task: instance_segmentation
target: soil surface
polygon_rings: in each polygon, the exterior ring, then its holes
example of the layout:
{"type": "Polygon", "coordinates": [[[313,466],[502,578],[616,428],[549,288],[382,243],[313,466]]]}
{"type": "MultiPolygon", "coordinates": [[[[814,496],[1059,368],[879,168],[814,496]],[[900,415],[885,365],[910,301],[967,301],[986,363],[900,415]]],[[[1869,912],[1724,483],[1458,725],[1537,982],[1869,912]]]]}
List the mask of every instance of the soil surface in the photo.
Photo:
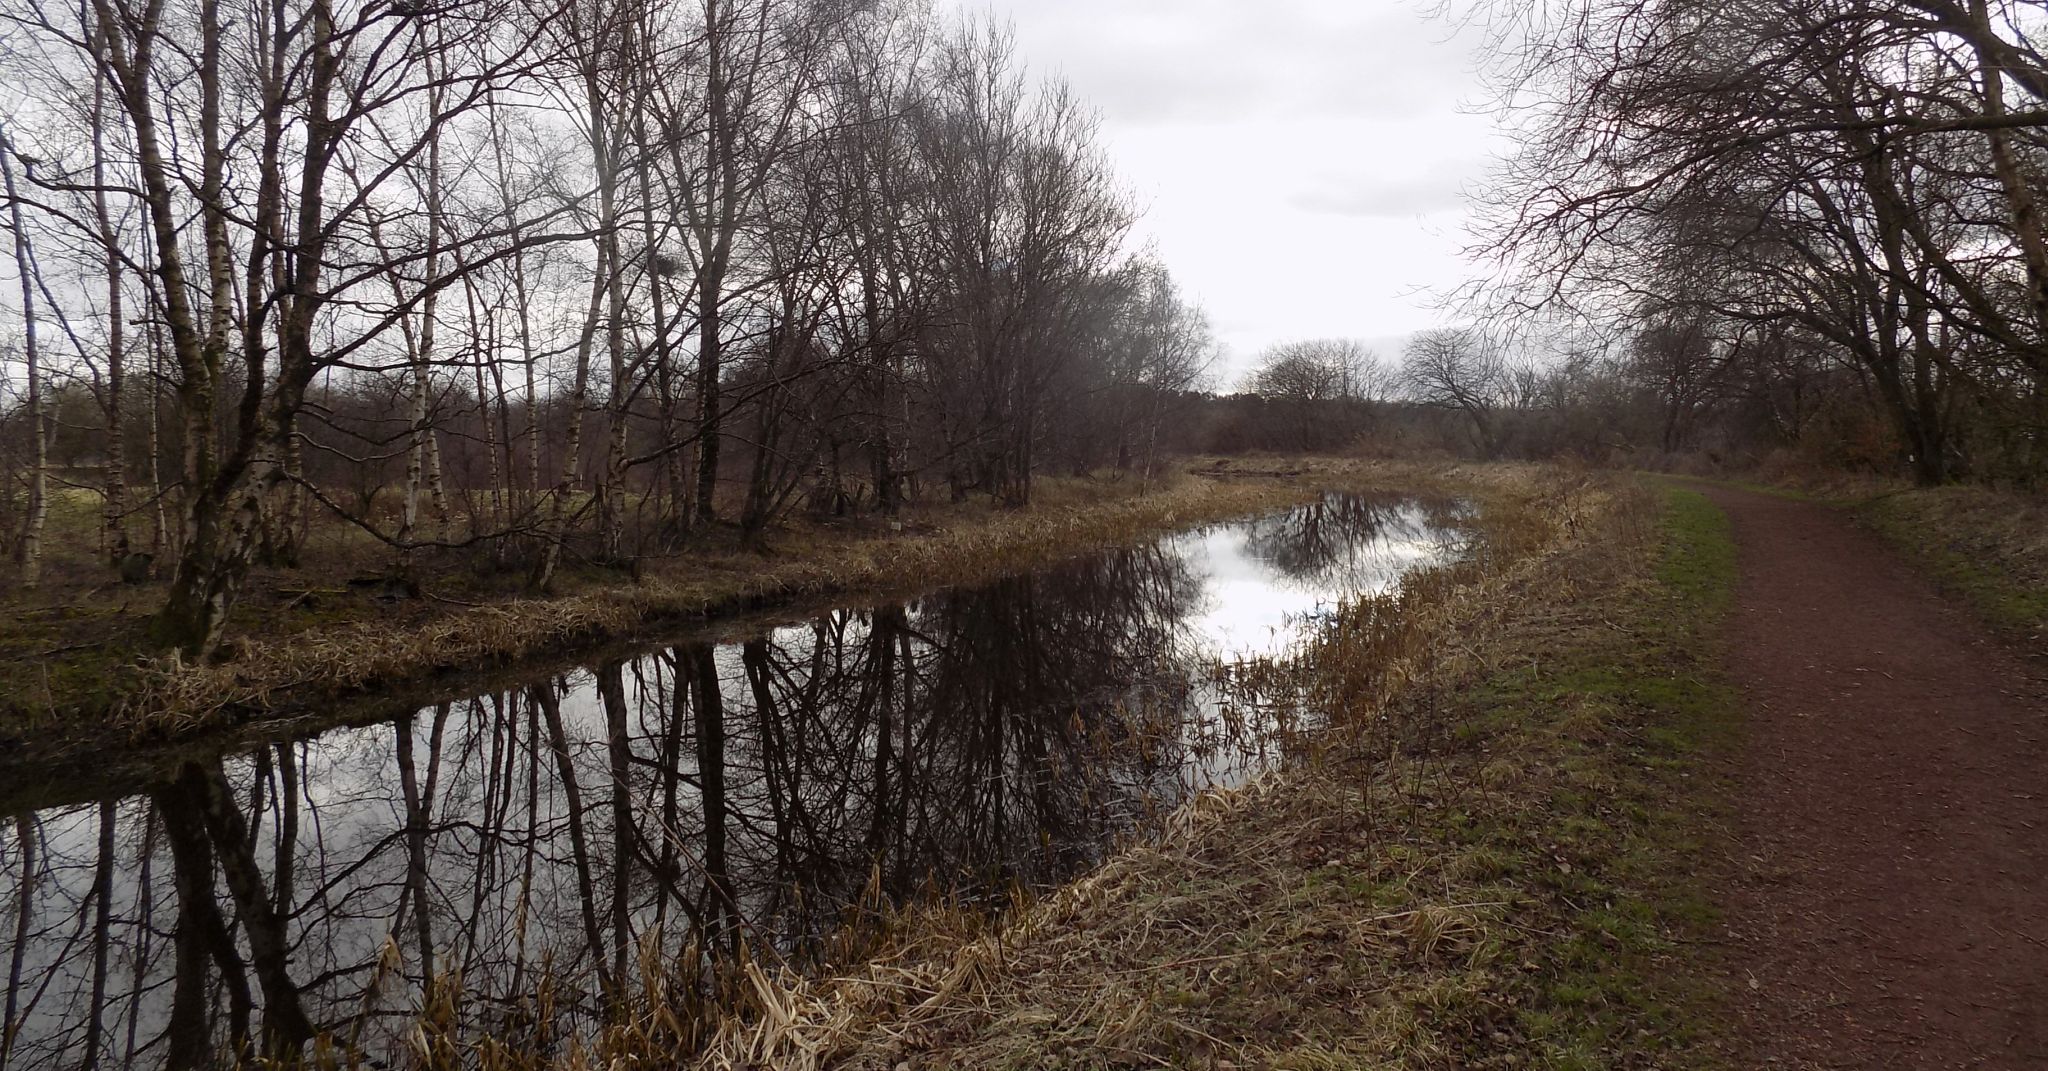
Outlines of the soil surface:
{"type": "Polygon", "coordinates": [[[2048,1069],[2048,662],[2007,647],[1869,534],[1826,507],[1716,487],[1703,489],[1732,518],[1740,575],[1729,637],[1731,674],[1750,712],[1737,770],[1727,956],[1748,1067],[2048,1069]]]}

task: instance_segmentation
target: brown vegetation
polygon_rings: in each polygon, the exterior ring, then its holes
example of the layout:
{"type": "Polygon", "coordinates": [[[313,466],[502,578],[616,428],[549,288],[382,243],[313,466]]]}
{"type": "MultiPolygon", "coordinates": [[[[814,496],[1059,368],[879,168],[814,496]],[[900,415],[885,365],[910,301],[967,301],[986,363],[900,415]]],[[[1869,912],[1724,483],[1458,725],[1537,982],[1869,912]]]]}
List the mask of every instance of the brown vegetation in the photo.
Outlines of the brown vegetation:
{"type": "Polygon", "coordinates": [[[1309,459],[1288,462],[1284,480],[1229,461],[1203,464],[1197,474],[1145,487],[1136,481],[1055,481],[1034,506],[1017,512],[972,505],[921,507],[892,523],[805,524],[779,532],[759,546],[682,555],[648,565],[638,579],[595,573],[556,597],[535,598],[463,584],[460,575],[427,581],[430,598],[389,600],[296,578],[286,582],[232,634],[233,661],[200,665],[143,657],[137,640],[147,613],[113,600],[26,612],[6,635],[7,734],[46,753],[88,740],[102,744],[109,729],[129,739],[156,739],[232,720],[302,711],[310,705],[419,681],[430,674],[477,669],[534,657],[569,657],[581,648],[726,614],[794,607],[819,600],[909,593],[991,577],[1080,552],[1304,499],[1329,486],[1385,488],[1435,484],[1448,479],[1440,467],[1309,459]]]}
{"type": "MultiPolygon", "coordinates": [[[[1701,643],[1726,594],[1725,536],[1691,510],[1658,539],[1655,498],[1622,486],[1550,480],[1534,487],[1496,478],[1486,487],[1493,552],[1420,578],[1397,595],[1351,607],[1309,664],[1345,721],[1319,760],[1227,794],[1205,796],[1172,817],[1164,833],[985,933],[964,932],[953,913],[904,919],[899,942],[863,965],[811,980],[745,968],[744,1014],[720,1030],[704,1063],[709,1067],[1180,1067],[1490,1066],[1669,1066],[1694,1059],[1707,1039],[1698,979],[1675,969],[1673,937],[1698,930],[1706,914],[1687,875],[1709,782],[1687,779],[1701,750],[1725,738],[1726,700],[1704,677],[1714,647],[1701,643]]],[[[594,1056],[635,1054],[654,1031],[637,1021],[604,1038],[594,1056]]]]}

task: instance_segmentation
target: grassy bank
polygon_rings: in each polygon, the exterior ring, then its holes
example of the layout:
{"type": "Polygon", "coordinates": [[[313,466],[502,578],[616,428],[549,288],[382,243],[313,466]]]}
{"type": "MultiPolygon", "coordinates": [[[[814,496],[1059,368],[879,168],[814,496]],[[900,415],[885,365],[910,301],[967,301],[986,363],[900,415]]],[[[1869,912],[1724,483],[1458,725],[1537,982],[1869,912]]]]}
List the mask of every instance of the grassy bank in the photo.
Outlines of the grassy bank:
{"type": "MultiPolygon", "coordinates": [[[[1718,792],[1708,759],[1733,738],[1733,702],[1715,679],[1716,630],[1732,587],[1733,555],[1721,515],[1698,496],[1579,479],[1521,480],[1482,486],[1491,551],[1345,612],[1315,654],[1315,681],[1349,726],[1318,761],[1182,809],[1164,834],[982,935],[908,921],[897,944],[859,969],[809,981],[750,973],[752,1012],[724,1025],[706,1067],[852,1067],[1665,1067],[1711,1064],[1713,1011],[1702,968],[1683,951],[1713,916],[1695,872],[1713,834],[1718,792]]],[[[647,1036],[629,1025],[613,1041],[647,1036]]]]}
{"type": "Polygon", "coordinates": [[[2037,645],[2048,638],[2048,503],[2039,498],[1981,488],[1962,486],[1893,492],[1854,503],[1858,516],[2001,631],[2037,645]]]}
{"type": "Polygon", "coordinates": [[[149,593],[117,588],[64,605],[20,606],[11,628],[0,630],[0,742],[53,750],[108,740],[156,741],[281,709],[298,709],[455,672],[555,655],[727,614],[850,598],[877,598],[986,579],[1096,548],[1139,540],[1185,526],[1295,503],[1328,487],[1426,488],[1456,480],[1439,467],[1291,460],[1279,464],[1203,463],[1200,471],[1142,491],[1134,481],[1050,481],[1032,509],[1013,512],[970,506],[936,506],[913,512],[896,525],[798,525],[773,533],[761,547],[715,549],[654,562],[636,579],[617,574],[574,576],[563,593],[542,599],[453,588],[396,604],[319,588],[312,580],[258,576],[235,621],[229,662],[201,667],[143,658],[138,643],[149,593]]]}

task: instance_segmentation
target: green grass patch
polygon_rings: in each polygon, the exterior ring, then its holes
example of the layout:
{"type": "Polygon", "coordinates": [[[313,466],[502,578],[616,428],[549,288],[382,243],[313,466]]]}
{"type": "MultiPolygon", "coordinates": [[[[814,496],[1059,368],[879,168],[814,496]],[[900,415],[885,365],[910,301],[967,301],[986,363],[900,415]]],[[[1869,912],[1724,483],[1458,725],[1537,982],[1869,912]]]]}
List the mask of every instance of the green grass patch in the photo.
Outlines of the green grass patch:
{"type": "Polygon", "coordinates": [[[1725,514],[1701,493],[1676,489],[1667,492],[1664,552],[1657,568],[1657,579],[1669,595],[1693,612],[1717,617],[1724,614],[1732,597],[1736,575],[1735,550],[1729,522],[1725,514]]]}
{"type": "MultiPolygon", "coordinates": [[[[1709,1045],[1719,1021],[1716,985],[1694,951],[1719,915],[1700,862],[1710,857],[1725,795],[1711,760],[1739,739],[1739,706],[1720,674],[1721,628],[1732,599],[1737,568],[1728,520],[1697,492],[1672,488],[1663,494],[1659,524],[1634,576],[1548,616],[1504,640],[1516,651],[1468,692],[1464,744],[1516,757],[1503,772],[1523,794],[1478,821],[1466,818],[1454,830],[1473,850],[1499,862],[1489,880],[1520,890],[1528,901],[1513,920],[1526,927],[1509,949],[1526,976],[1496,998],[1514,1007],[1522,1066],[1574,1069],[1714,1066],[1709,1045]]],[[[1503,1056],[1480,1048],[1462,1054],[1473,1061],[1503,1056]]]]}

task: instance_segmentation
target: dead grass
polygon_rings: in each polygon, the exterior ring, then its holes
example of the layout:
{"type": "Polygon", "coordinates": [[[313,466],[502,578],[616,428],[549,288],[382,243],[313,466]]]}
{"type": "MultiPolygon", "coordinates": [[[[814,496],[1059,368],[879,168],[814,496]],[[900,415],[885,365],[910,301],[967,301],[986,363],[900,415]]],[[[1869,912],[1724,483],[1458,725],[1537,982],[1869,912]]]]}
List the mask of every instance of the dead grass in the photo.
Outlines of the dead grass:
{"type": "Polygon", "coordinates": [[[1717,679],[1716,627],[1734,572],[1724,521],[1697,495],[1660,496],[1616,479],[1515,467],[1435,468],[1287,461],[1229,466],[1144,499],[1118,498],[925,530],[909,539],[860,538],[706,579],[655,577],[635,589],[460,611],[386,639],[363,623],[339,626],[293,661],[294,639],[248,652],[236,665],[167,671],[156,692],[215,717],[238,702],[376,683],[375,675],[547,647],[743,602],[959,581],[1216,517],[1283,504],[1331,485],[1444,490],[1479,499],[1485,538],[1467,561],[1414,575],[1397,593],[1349,606],[1304,655],[1315,696],[1340,722],[1316,758],[1231,792],[1202,795],[1090,875],[999,916],[947,905],[910,905],[846,944],[837,969],[796,971],[749,959],[720,967],[644,956],[639,991],[596,1036],[527,1046],[517,1038],[455,1037],[457,985],[429,1000],[417,1030],[417,1064],[511,1069],[698,1065],[709,1068],[1637,1068],[1714,1065],[1716,1012],[1694,944],[1714,918],[1695,871],[1713,852],[1720,789],[1705,758],[1729,743],[1733,705],[1717,679]]]}
{"type": "MultiPolygon", "coordinates": [[[[1088,876],[1006,912],[929,902],[882,911],[878,925],[847,932],[825,968],[789,969],[746,957],[713,965],[690,953],[667,961],[646,941],[636,991],[592,1037],[462,1036],[459,979],[433,988],[411,1035],[415,1067],[517,1070],[689,1066],[717,1069],[1333,1068],[1660,1068],[1717,1066],[1716,1010],[1695,945],[1714,917],[1696,873],[1713,852],[1720,789],[1705,759],[1731,742],[1733,703],[1716,680],[1717,630],[1734,578],[1725,520],[1702,497],[1570,473],[1496,467],[1434,471],[1432,486],[1478,498],[1485,541],[1463,562],[1417,574],[1397,593],[1348,606],[1302,656],[1315,696],[1339,719],[1314,758],[1230,791],[1201,795],[1088,876]]],[[[553,997],[544,983],[528,1008],[541,1023],[553,997]]],[[[345,1066],[331,1046],[318,1059],[345,1066]]]]}
{"type": "Polygon", "coordinates": [[[1878,532],[1936,578],[1945,587],[1961,595],[1992,624],[2038,649],[2048,637],[2048,502],[2038,496],[1966,486],[1917,488],[1872,497],[1858,504],[1858,514],[1878,532]]]}
{"type": "MultiPolygon", "coordinates": [[[[1726,734],[1727,697],[1705,679],[1714,654],[1705,632],[1724,601],[1733,560],[1696,505],[1681,509],[1666,541],[1655,497],[1614,483],[1493,471],[1462,476],[1484,499],[1492,550],[1347,612],[1314,657],[1324,696],[1348,717],[1321,760],[1182,807],[1156,837],[984,932],[944,910],[905,915],[893,943],[860,966],[818,978],[748,966],[740,1012],[720,1024],[700,1065],[711,1068],[1410,1067],[1663,1067],[1706,1061],[1704,1001],[1676,949],[1710,914],[1689,879],[1708,792],[1694,759],[1726,734]]],[[[630,1022],[598,1043],[592,1063],[675,1059],[678,1052],[647,1052],[630,1022]]]]}
{"type": "Polygon", "coordinates": [[[857,597],[882,597],[981,580],[1183,527],[1300,502],[1328,486],[1410,488],[1448,479],[1442,466],[1380,464],[1344,459],[1288,459],[1262,462],[1201,461],[1196,470],[1141,494],[1134,481],[1047,480],[1030,510],[1007,512],[972,506],[931,506],[907,517],[901,528],[800,525],[772,533],[761,548],[708,551],[654,563],[636,582],[621,576],[582,578],[581,587],[550,598],[495,597],[383,604],[367,600],[303,600],[294,607],[249,607],[231,642],[233,661],[200,667],[135,655],[144,609],[131,589],[111,592],[126,601],[21,608],[15,630],[0,643],[0,734],[46,755],[119,738],[137,745],[286,711],[299,711],[447,673],[520,663],[723,615],[857,597]]]}

